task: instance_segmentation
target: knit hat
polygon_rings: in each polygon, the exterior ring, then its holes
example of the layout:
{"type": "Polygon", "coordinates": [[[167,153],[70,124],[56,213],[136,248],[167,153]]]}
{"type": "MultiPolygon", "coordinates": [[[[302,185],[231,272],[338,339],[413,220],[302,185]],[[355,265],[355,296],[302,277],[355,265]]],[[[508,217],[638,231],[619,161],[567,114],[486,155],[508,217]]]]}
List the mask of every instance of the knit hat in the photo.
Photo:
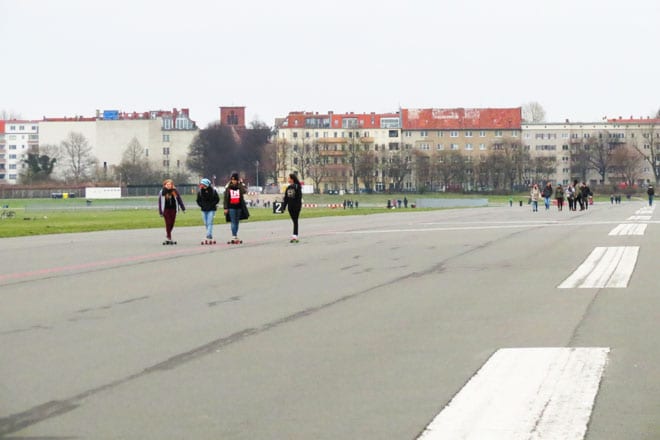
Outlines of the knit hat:
{"type": "Polygon", "coordinates": [[[237,180],[239,180],[239,174],[235,172],[233,174],[232,172],[231,178],[237,180]]]}
{"type": "Polygon", "coordinates": [[[211,185],[211,181],[207,178],[203,178],[202,180],[201,178],[200,184],[206,187],[210,187],[211,185]]]}

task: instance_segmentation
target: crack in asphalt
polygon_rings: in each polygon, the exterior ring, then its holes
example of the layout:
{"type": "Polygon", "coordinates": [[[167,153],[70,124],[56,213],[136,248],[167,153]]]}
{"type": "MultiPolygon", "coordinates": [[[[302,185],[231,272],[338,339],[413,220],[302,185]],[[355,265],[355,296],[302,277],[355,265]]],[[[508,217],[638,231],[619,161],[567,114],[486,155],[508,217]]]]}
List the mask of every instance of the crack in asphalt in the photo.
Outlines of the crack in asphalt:
{"type": "Polygon", "coordinates": [[[343,296],[332,301],[305,309],[257,327],[247,328],[190,350],[171,357],[163,361],[146,368],[141,371],[94,388],[62,400],[55,400],[39,405],[22,412],[13,414],[0,419],[0,438],[25,428],[43,421],[69,412],[79,407],[88,398],[153,373],[168,371],[218,351],[223,348],[242,341],[248,338],[262,334],[281,326],[317,313],[393,284],[412,279],[418,279],[428,275],[442,273],[448,262],[466,255],[486,248],[502,240],[507,240],[512,236],[528,232],[524,230],[514,232],[481,244],[449,257],[429,267],[425,270],[408,273],[359,291],[343,296]]]}

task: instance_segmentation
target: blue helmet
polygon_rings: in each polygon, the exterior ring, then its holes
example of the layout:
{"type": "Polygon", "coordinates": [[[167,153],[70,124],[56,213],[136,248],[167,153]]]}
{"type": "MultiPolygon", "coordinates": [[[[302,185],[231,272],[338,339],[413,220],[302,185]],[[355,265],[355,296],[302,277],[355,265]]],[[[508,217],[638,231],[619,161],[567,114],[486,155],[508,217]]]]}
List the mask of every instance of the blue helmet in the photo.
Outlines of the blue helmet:
{"type": "Polygon", "coordinates": [[[203,178],[202,180],[201,178],[200,184],[204,186],[209,187],[211,186],[211,181],[207,178],[203,178]]]}

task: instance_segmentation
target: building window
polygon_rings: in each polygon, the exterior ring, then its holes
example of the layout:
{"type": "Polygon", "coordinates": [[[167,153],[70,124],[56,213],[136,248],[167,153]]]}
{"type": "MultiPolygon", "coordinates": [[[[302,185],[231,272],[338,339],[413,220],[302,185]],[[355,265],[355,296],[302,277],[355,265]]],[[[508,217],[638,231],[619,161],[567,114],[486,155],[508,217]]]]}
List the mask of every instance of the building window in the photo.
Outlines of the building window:
{"type": "Polygon", "coordinates": [[[486,145],[483,143],[482,142],[479,146],[479,148],[481,151],[485,151],[486,149],[486,145]]]}
{"type": "Polygon", "coordinates": [[[9,154],[8,157],[10,159],[16,159],[17,157],[17,155],[15,154],[9,154]]]}
{"type": "Polygon", "coordinates": [[[408,131],[405,131],[404,134],[405,137],[410,137],[412,136],[412,132],[408,131]]]}
{"type": "Polygon", "coordinates": [[[466,144],[465,149],[468,150],[473,150],[473,145],[471,143],[467,143],[469,144],[466,144]]]}
{"type": "Polygon", "coordinates": [[[145,148],[145,157],[149,157],[149,149],[147,148],[145,148]]]}
{"type": "Polygon", "coordinates": [[[471,130],[467,130],[469,131],[466,131],[464,135],[466,136],[464,137],[471,137],[473,136],[473,132],[471,130]]]}
{"type": "Polygon", "coordinates": [[[442,131],[438,131],[437,134],[438,137],[442,137],[444,136],[444,132],[442,131]]]}
{"type": "Polygon", "coordinates": [[[13,170],[17,169],[17,165],[15,164],[9,164],[8,167],[9,170],[13,170]]]}
{"type": "Polygon", "coordinates": [[[500,130],[496,130],[495,132],[495,136],[498,137],[502,137],[502,131],[500,130]]]}
{"type": "Polygon", "coordinates": [[[163,167],[169,167],[169,160],[163,160],[163,167]]]}
{"type": "Polygon", "coordinates": [[[422,150],[428,150],[430,149],[430,145],[427,143],[423,143],[419,145],[419,149],[422,150]]]}
{"type": "Polygon", "coordinates": [[[479,136],[482,137],[486,137],[486,132],[483,130],[481,130],[479,136]]]}
{"type": "Polygon", "coordinates": [[[170,142],[170,135],[167,134],[163,134],[162,137],[162,141],[165,142],[170,142]]]}
{"type": "MultiPolygon", "coordinates": [[[[514,131],[511,132],[511,136],[514,137],[514,138],[519,136],[519,132],[514,130],[514,131]]],[[[556,138],[556,134],[555,133],[554,138],[556,138]]]]}
{"type": "Polygon", "coordinates": [[[442,144],[437,144],[436,149],[439,151],[444,150],[444,145],[442,144]]]}
{"type": "Polygon", "coordinates": [[[16,150],[17,148],[17,146],[15,145],[9,145],[9,150],[16,150]]]}
{"type": "Polygon", "coordinates": [[[453,138],[458,137],[458,131],[451,131],[449,136],[453,138]]]}
{"type": "Polygon", "coordinates": [[[422,130],[420,133],[421,138],[422,137],[426,137],[428,136],[428,132],[426,130],[422,130]]]}
{"type": "Polygon", "coordinates": [[[305,138],[309,138],[310,137],[310,133],[309,132],[305,132],[305,138]]]}
{"type": "Polygon", "coordinates": [[[451,146],[451,150],[459,150],[459,145],[454,143],[452,143],[451,146]]]}
{"type": "Polygon", "coordinates": [[[163,150],[163,155],[167,155],[166,156],[170,154],[170,148],[168,147],[164,147],[163,150]]]}
{"type": "Polygon", "coordinates": [[[392,138],[397,137],[398,137],[398,130],[389,130],[388,133],[388,137],[392,138]]]}

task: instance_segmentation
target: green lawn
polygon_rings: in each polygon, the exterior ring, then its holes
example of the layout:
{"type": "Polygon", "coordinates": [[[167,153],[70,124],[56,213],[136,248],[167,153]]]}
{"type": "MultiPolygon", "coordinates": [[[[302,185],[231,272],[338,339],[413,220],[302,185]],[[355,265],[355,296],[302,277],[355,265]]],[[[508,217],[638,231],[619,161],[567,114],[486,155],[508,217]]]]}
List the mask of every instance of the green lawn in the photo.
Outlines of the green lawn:
{"type": "MultiPolygon", "coordinates": [[[[10,199],[0,200],[0,212],[14,212],[13,218],[0,218],[0,237],[8,237],[107,230],[163,228],[163,221],[158,214],[156,197],[137,197],[114,200],[95,200],[88,206],[85,199],[10,199]]],[[[325,206],[329,204],[342,204],[344,199],[358,201],[360,209],[334,209],[325,207],[305,208],[302,214],[303,218],[352,215],[367,215],[375,213],[390,213],[394,215],[411,210],[389,210],[385,209],[388,199],[404,199],[404,194],[372,194],[347,195],[304,195],[304,202],[325,206]]],[[[405,194],[411,204],[418,198],[488,198],[490,204],[507,204],[511,196],[494,196],[451,194],[405,194]]],[[[192,195],[186,195],[183,202],[190,208],[188,212],[177,217],[177,226],[198,226],[202,224],[201,217],[192,195]]],[[[282,219],[282,215],[273,214],[271,209],[254,207],[250,210],[251,214],[250,221],[264,221],[282,219]]],[[[520,200],[527,202],[527,194],[519,194],[512,197],[515,204],[520,200]]],[[[221,218],[216,218],[216,222],[222,222],[221,218]]]]}

